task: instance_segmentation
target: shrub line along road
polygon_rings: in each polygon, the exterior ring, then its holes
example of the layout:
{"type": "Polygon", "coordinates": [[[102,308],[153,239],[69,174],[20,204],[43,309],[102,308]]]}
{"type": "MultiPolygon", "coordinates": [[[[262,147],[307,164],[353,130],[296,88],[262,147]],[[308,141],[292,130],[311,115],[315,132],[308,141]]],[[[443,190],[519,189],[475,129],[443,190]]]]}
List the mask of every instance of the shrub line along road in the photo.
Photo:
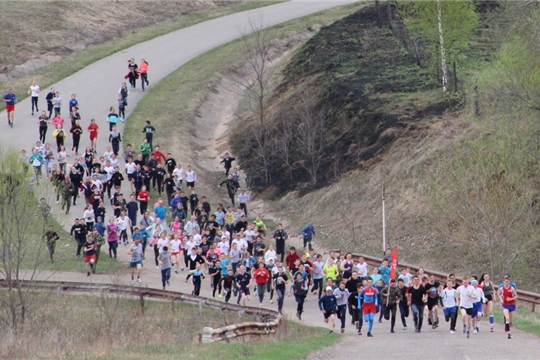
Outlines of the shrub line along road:
{"type": "MultiPolygon", "coordinates": [[[[103,152],[108,143],[106,118],[109,106],[116,105],[117,92],[127,70],[127,60],[132,57],[138,61],[143,57],[150,62],[149,78],[152,87],[182,65],[207,51],[239,37],[238,29],[248,26],[249,14],[256,17],[261,14],[266,25],[270,26],[337,6],[356,2],[352,0],[329,1],[297,0],[226,16],[189,27],[128,48],[101,60],[54,84],[67,105],[71,93],[77,94],[83,116],[82,126],[85,131],[90,118],[95,118],[101,129],[98,146],[98,155],[103,152]]],[[[389,323],[375,324],[373,331],[375,337],[369,339],[356,335],[349,319],[343,341],[335,346],[310,355],[309,358],[349,359],[360,348],[372,358],[412,359],[427,356],[438,359],[535,359],[540,352],[540,342],[537,337],[517,330],[512,340],[507,340],[502,327],[497,325],[495,333],[486,332],[486,320],[481,326],[481,333],[467,340],[463,334],[450,335],[444,320],[436,331],[426,327],[421,334],[415,334],[412,328],[412,319],[408,318],[409,330],[404,331],[397,325],[397,334],[389,334],[389,323]]],[[[0,114],[0,139],[3,145],[13,146],[17,151],[24,147],[28,152],[38,138],[37,116],[30,117],[30,97],[16,105],[15,125],[13,129],[9,128],[5,111],[0,114]]],[[[112,283],[112,277],[105,275],[94,275],[87,279],[84,273],[44,272],[39,278],[51,277],[55,280],[76,281],[90,281],[98,283],[112,283]]],[[[322,316],[316,306],[316,298],[309,294],[302,323],[323,326],[322,316]]],[[[143,276],[143,286],[161,287],[159,271],[155,269],[150,251],[146,261],[143,276]]],[[[72,208],[69,216],[59,215],[59,221],[69,230],[74,218],[82,216],[84,199],[80,199],[78,205],[72,208]]],[[[172,290],[191,293],[191,284],[184,284],[186,272],[177,275],[173,272],[171,280],[172,290]]],[[[131,112],[144,93],[138,90],[131,90],[126,116],[131,112]]],[[[285,298],[284,313],[292,318],[296,311],[295,297],[285,298]]],[[[128,262],[127,248],[119,245],[119,261],[128,262]]],[[[49,89],[43,88],[40,98],[40,110],[46,110],[45,95],[49,89]]],[[[209,283],[207,279],[203,285],[202,296],[210,296],[209,283]]],[[[81,140],[82,150],[90,143],[86,131],[81,140]]],[[[47,136],[48,142],[53,143],[51,134],[53,130],[50,125],[47,136]]],[[[269,304],[267,294],[264,306],[278,308],[275,304],[269,304]]],[[[257,305],[259,300],[253,299],[250,305],[257,305]]],[[[108,215],[112,214],[112,209],[108,206],[108,215]]],[[[81,272],[85,265],[81,260],[81,272]]],[[[75,253],[74,240],[71,247],[75,253]]],[[[128,189],[124,189],[123,194],[129,193],[128,189]]],[[[63,108],[65,115],[67,108],[65,104],[63,108]]],[[[66,141],[68,149],[71,140],[66,141]]],[[[130,280],[126,274],[125,283],[130,280]]],[[[156,139],[159,143],[159,134],[156,139]]]]}

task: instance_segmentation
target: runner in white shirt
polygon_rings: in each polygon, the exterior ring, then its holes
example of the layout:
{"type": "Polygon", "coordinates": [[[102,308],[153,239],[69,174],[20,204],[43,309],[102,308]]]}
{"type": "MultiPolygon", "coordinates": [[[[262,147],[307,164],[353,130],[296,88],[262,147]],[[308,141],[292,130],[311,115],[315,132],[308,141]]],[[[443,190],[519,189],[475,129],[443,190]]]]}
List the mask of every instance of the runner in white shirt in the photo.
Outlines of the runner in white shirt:
{"type": "Polygon", "coordinates": [[[182,164],[177,164],[177,166],[173,171],[172,175],[175,176],[177,176],[177,178],[180,183],[180,185],[182,181],[184,176],[184,170],[181,165],[182,164]]]}
{"type": "Polygon", "coordinates": [[[107,146],[106,149],[106,150],[103,155],[104,156],[106,160],[110,160],[112,155],[115,153],[112,150],[111,146],[107,146]]]}
{"type": "Polygon", "coordinates": [[[485,303],[485,298],[484,293],[482,287],[478,285],[478,279],[471,279],[471,285],[475,288],[475,292],[476,298],[473,304],[473,309],[471,317],[472,319],[472,325],[474,330],[473,333],[478,335],[479,329],[479,325],[480,319],[483,314],[482,304],[485,303]]]}
{"type": "Polygon", "coordinates": [[[272,244],[271,243],[268,247],[268,249],[265,254],[265,262],[268,264],[270,261],[271,258],[274,262],[276,259],[276,252],[272,244]]]}
{"type": "Polygon", "coordinates": [[[191,250],[194,248],[195,248],[199,245],[194,241],[193,236],[190,236],[188,241],[186,242],[185,242],[184,246],[186,253],[187,254],[191,254],[191,250]]]}
{"type": "MultiPolygon", "coordinates": [[[[181,264],[182,256],[183,256],[182,251],[182,241],[175,235],[174,239],[170,241],[169,246],[168,244],[170,251],[171,249],[171,258],[173,262],[173,264],[175,268],[175,273],[178,274],[178,270],[181,264]]],[[[183,272],[184,268],[184,267],[180,268],[183,272]]]]}
{"type": "Polygon", "coordinates": [[[163,247],[168,245],[170,241],[167,238],[165,233],[163,231],[160,235],[160,237],[158,240],[157,245],[159,249],[159,254],[161,254],[163,250],[163,247]]]}
{"type": "Polygon", "coordinates": [[[368,275],[368,265],[363,257],[360,257],[357,266],[357,270],[360,277],[367,277],[368,275]]]}
{"type": "Polygon", "coordinates": [[[241,237],[241,234],[237,234],[237,235],[236,239],[233,240],[231,246],[236,243],[237,245],[238,251],[239,249],[242,253],[246,251],[248,246],[246,239],[241,237]]]}
{"type": "Polygon", "coordinates": [[[222,237],[221,240],[222,241],[218,243],[217,246],[221,252],[221,253],[226,255],[227,256],[228,256],[230,248],[229,242],[227,238],[226,237],[222,237]]]}
{"type": "Polygon", "coordinates": [[[195,184],[196,179],[197,181],[197,176],[195,172],[194,170],[193,172],[191,165],[188,165],[187,170],[185,174],[186,181],[187,187],[189,187],[194,188],[195,184]]]}
{"type": "Polygon", "coordinates": [[[111,164],[112,167],[115,168],[117,167],[115,166],[119,166],[119,160],[114,153],[113,154],[109,160],[111,164]]]}
{"type": "Polygon", "coordinates": [[[116,220],[117,225],[120,232],[119,238],[119,242],[123,242],[124,246],[128,244],[127,228],[130,227],[131,223],[130,219],[126,216],[125,215],[118,217],[116,220]]]}
{"type": "Polygon", "coordinates": [[[459,286],[456,291],[457,305],[459,306],[462,317],[463,323],[463,333],[466,333],[468,339],[470,336],[470,331],[472,319],[471,318],[473,308],[473,304],[477,298],[475,288],[469,285],[469,279],[464,277],[463,281],[463,285],[459,286]]]}
{"type": "Polygon", "coordinates": [[[448,280],[445,288],[441,291],[440,298],[440,302],[443,309],[444,314],[446,322],[450,322],[450,333],[453,334],[455,333],[455,329],[457,318],[457,310],[456,295],[457,291],[453,287],[453,282],[450,280],[448,280]]]}
{"type": "Polygon", "coordinates": [[[404,285],[406,287],[408,287],[410,284],[412,279],[412,275],[410,272],[410,268],[408,267],[404,269],[403,269],[402,273],[399,275],[398,279],[403,279],[404,285]]]}

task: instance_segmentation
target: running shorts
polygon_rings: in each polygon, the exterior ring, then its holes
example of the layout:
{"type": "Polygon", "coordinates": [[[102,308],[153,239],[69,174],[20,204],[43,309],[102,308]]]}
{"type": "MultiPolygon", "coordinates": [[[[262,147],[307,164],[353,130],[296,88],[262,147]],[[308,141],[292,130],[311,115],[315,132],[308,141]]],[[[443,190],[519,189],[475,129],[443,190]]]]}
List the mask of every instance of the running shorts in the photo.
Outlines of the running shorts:
{"type": "Polygon", "coordinates": [[[10,105],[6,104],[6,112],[14,112],[15,108],[15,105],[10,105]]]}
{"type": "Polygon", "coordinates": [[[362,305],[362,309],[364,316],[365,314],[376,313],[376,307],[374,302],[369,302],[371,303],[363,303],[362,305]]]}
{"type": "Polygon", "coordinates": [[[130,267],[132,268],[136,268],[138,264],[142,265],[142,261],[138,261],[134,262],[130,262],[130,267]]]}
{"type": "Polygon", "coordinates": [[[472,315],[473,308],[467,308],[461,307],[459,308],[465,310],[467,315],[472,315]]]}
{"type": "Polygon", "coordinates": [[[250,291],[248,287],[239,287],[238,290],[240,293],[245,295],[248,296],[250,295],[250,291]]]}
{"type": "Polygon", "coordinates": [[[446,317],[447,317],[451,315],[452,313],[456,313],[457,312],[457,308],[454,306],[452,307],[450,307],[443,310],[445,318],[446,317]]]}
{"type": "Polygon", "coordinates": [[[179,251],[177,252],[173,252],[172,251],[171,256],[175,256],[179,254],[181,252],[179,251]]]}
{"type": "Polygon", "coordinates": [[[478,314],[482,314],[482,302],[476,302],[474,303],[473,304],[473,310],[471,315],[473,318],[477,316],[478,314]]]}
{"type": "Polygon", "coordinates": [[[505,309],[511,312],[515,311],[516,310],[516,306],[515,304],[507,305],[503,304],[502,306],[504,310],[505,309]]]}
{"type": "Polygon", "coordinates": [[[438,305],[438,297],[434,298],[428,298],[427,303],[428,310],[432,310],[434,306],[438,305]]]}
{"type": "Polygon", "coordinates": [[[93,255],[86,256],[85,254],[85,263],[87,263],[91,261],[91,260],[95,260],[96,257],[95,254],[93,255]]]}
{"type": "Polygon", "coordinates": [[[336,313],[335,310],[325,310],[327,311],[323,314],[325,319],[329,318],[332,315],[336,313]]]}
{"type": "Polygon", "coordinates": [[[493,301],[493,298],[491,294],[487,294],[486,296],[485,294],[485,297],[487,301],[488,302],[493,301]]]}

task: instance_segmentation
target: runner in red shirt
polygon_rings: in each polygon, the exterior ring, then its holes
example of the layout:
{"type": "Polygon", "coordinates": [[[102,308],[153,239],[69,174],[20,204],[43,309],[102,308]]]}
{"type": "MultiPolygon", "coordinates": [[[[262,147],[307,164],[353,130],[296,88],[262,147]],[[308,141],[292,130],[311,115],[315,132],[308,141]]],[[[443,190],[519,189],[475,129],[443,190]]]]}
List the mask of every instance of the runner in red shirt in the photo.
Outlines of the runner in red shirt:
{"type": "Polygon", "coordinates": [[[90,124],[87,129],[89,133],[92,149],[95,153],[97,150],[97,141],[99,130],[99,126],[96,124],[95,119],[92,119],[90,124]]]}
{"type": "Polygon", "coordinates": [[[148,207],[148,203],[149,201],[150,195],[146,188],[146,186],[143,186],[141,190],[138,194],[137,197],[138,202],[139,200],[139,206],[141,215],[144,215],[148,207]]]}
{"type": "Polygon", "coordinates": [[[167,161],[167,160],[164,154],[160,151],[160,147],[158,146],[157,145],[154,149],[153,153],[152,153],[155,157],[158,163],[162,163],[162,158],[164,162],[167,161]]]}
{"type": "Polygon", "coordinates": [[[260,302],[260,306],[262,306],[264,298],[264,296],[266,285],[267,282],[270,277],[270,273],[269,272],[265,267],[265,266],[264,262],[260,262],[259,265],[258,269],[257,269],[253,272],[253,276],[257,285],[257,292],[260,302]]]}
{"type": "Polygon", "coordinates": [[[502,303],[504,318],[505,316],[505,330],[508,334],[508,339],[512,339],[510,323],[511,325],[513,318],[513,314],[516,309],[516,301],[518,297],[517,294],[516,289],[510,284],[510,280],[509,276],[505,276],[504,279],[503,286],[499,289],[498,293],[502,303]]]}

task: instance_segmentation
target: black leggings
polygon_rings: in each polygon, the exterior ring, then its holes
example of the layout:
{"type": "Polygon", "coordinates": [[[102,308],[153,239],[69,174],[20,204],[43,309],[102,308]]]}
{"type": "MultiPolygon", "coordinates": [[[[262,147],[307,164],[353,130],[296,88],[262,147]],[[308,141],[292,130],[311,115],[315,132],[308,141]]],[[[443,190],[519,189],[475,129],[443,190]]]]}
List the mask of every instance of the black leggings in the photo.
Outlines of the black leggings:
{"type": "Polygon", "coordinates": [[[400,316],[402,323],[403,327],[407,327],[407,324],[406,319],[409,315],[409,308],[406,302],[400,302],[399,304],[400,316]]]}
{"type": "Polygon", "coordinates": [[[73,148],[74,148],[76,153],[78,153],[79,148],[80,138],[73,138],[73,148]]]}
{"type": "Polygon", "coordinates": [[[221,294],[222,289],[221,282],[221,273],[218,272],[213,278],[213,288],[212,297],[215,297],[216,290],[218,290],[218,294],[221,294]]]}
{"type": "Polygon", "coordinates": [[[38,111],[39,111],[38,106],[38,97],[31,96],[33,97],[31,97],[32,109],[32,113],[34,113],[34,107],[35,105],[35,110],[38,111]]]}
{"type": "Polygon", "coordinates": [[[111,258],[113,254],[115,259],[117,258],[117,251],[118,243],[115,239],[115,241],[109,242],[109,255],[111,258]],[[112,255],[111,253],[112,251],[112,255]]]}
{"type": "Polygon", "coordinates": [[[140,77],[142,85],[143,92],[145,88],[145,82],[147,86],[149,84],[148,79],[147,73],[140,73],[140,77]]]}
{"type": "Polygon", "coordinates": [[[61,146],[65,145],[64,144],[64,138],[62,137],[57,137],[56,141],[57,145],[57,149],[59,153],[60,152],[61,146]]]}
{"type": "Polygon", "coordinates": [[[318,298],[320,299],[322,295],[323,279],[324,278],[319,278],[321,279],[313,279],[313,286],[311,290],[313,292],[317,291],[318,288],[318,298]]]}
{"type": "Polygon", "coordinates": [[[43,143],[45,143],[45,139],[47,131],[48,126],[39,126],[39,140],[43,143]]]}
{"type": "Polygon", "coordinates": [[[118,112],[119,110],[119,114],[118,115],[122,118],[124,119],[125,117],[125,106],[123,107],[119,107],[118,112]]]}
{"type": "Polygon", "coordinates": [[[51,117],[53,110],[53,106],[52,102],[48,102],[47,105],[47,109],[49,113],[48,117],[51,118],[51,117]]]}
{"type": "Polygon", "coordinates": [[[155,258],[155,262],[156,266],[159,266],[158,258],[159,256],[159,247],[157,245],[153,245],[155,258]]]}
{"type": "Polygon", "coordinates": [[[121,230],[120,237],[120,241],[122,241],[122,240],[126,243],[128,242],[127,229],[123,230],[121,230]]]}
{"type": "Polygon", "coordinates": [[[148,202],[142,201],[139,203],[140,207],[140,211],[141,215],[145,215],[144,214],[146,211],[148,207],[148,202]]]}

